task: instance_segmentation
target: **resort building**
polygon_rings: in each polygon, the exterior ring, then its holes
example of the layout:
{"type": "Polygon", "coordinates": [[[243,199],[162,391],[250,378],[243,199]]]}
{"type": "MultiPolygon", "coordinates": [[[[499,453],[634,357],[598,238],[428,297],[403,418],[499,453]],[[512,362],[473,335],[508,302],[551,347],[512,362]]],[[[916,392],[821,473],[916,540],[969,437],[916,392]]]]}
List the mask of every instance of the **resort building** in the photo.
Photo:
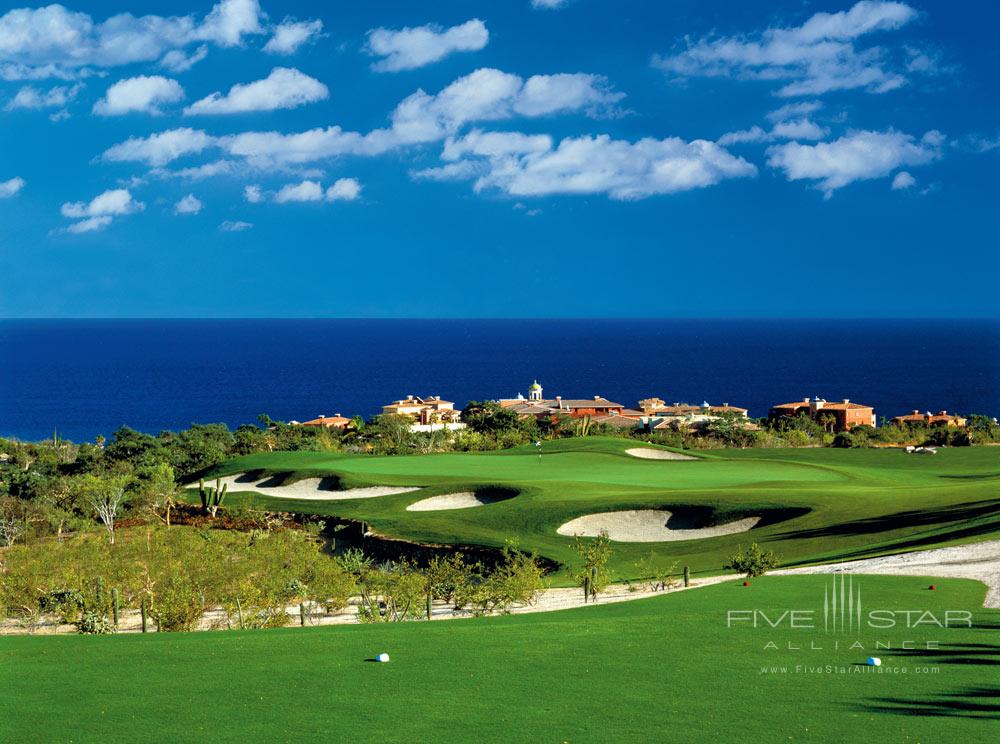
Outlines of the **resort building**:
{"type": "Polygon", "coordinates": [[[352,419],[341,416],[338,412],[332,416],[328,416],[321,414],[315,419],[303,422],[296,422],[298,425],[328,428],[345,429],[351,424],[352,419]]]}
{"type": "Polygon", "coordinates": [[[747,409],[726,404],[720,405],[711,405],[707,401],[698,406],[681,403],[667,404],[659,398],[650,398],[638,402],[642,413],[641,421],[647,429],[654,430],[695,431],[704,428],[711,423],[720,419],[723,414],[733,414],[744,420],[743,429],[754,430],[759,427],[749,421],[747,409]]]}
{"type": "MultiPolygon", "coordinates": [[[[503,407],[512,409],[520,416],[530,416],[540,419],[560,415],[565,415],[576,418],[589,416],[595,419],[622,415],[629,411],[622,404],[616,403],[598,395],[585,399],[563,399],[560,395],[550,399],[544,398],[542,386],[535,380],[529,388],[527,397],[520,394],[516,398],[502,399],[496,401],[503,407]]],[[[641,412],[631,411],[638,417],[641,412]]]]}
{"type": "Polygon", "coordinates": [[[785,418],[793,418],[799,415],[805,415],[834,432],[848,431],[857,426],[876,426],[875,410],[870,406],[851,402],[848,398],[838,403],[832,403],[818,397],[811,399],[807,397],[799,401],[777,405],[770,408],[769,419],[773,422],[785,418]]]}
{"type": "Polygon", "coordinates": [[[453,402],[444,400],[439,396],[422,397],[409,395],[404,399],[398,400],[382,407],[382,415],[399,415],[406,416],[412,419],[414,423],[410,428],[414,431],[433,431],[444,429],[454,430],[465,428],[465,424],[460,423],[460,411],[455,410],[453,402]]]}
{"type": "Polygon", "coordinates": [[[950,414],[944,410],[940,411],[936,414],[933,414],[929,411],[922,413],[918,410],[914,410],[909,414],[893,417],[890,422],[897,426],[912,425],[919,425],[942,426],[958,428],[964,428],[967,423],[966,419],[960,416],[954,414],[950,414]]]}
{"type": "Polygon", "coordinates": [[[735,414],[744,418],[748,418],[748,409],[730,405],[727,401],[722,405],[712,405],[705,401],[700,406],[674,402],[671,406],[659,398],[653,397],[641,400],[638,403],[641,415],[648,417],[703,415],[719,415],[729,413],[735,414]]]}

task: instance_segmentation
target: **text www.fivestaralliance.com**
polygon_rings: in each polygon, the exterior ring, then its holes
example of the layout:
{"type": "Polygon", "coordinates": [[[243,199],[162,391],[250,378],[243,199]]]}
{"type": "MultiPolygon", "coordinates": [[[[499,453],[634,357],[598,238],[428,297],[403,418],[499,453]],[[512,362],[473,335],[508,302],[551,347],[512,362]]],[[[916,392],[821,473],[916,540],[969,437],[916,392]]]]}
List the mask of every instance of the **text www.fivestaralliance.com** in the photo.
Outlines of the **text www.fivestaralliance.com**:
{"type": "Polygon", "coordinates": [[[758,671],[762,675],[800,674],[863,674],[886,675],[913,674],[936,674],[940,672],[940,668],[936,666],[884,666],[852,665],[848,666],[834,665],[811,666],[807,665],[797,665],[793,666],[761,666],[758,671]]]}

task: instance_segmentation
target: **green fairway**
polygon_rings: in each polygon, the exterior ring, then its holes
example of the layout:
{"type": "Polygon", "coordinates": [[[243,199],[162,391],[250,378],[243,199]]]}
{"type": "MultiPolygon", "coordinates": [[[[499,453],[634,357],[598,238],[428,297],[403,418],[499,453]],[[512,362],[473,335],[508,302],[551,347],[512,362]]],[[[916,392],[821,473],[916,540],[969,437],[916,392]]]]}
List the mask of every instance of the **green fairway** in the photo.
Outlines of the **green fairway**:
{"type": "Polygon", "coordinates": [[[927,591],[928,579],[866,576],[852,578],[870,609],[931,611],[939,619],[947,610],[971,611],[973,628],[922,626],[850,632],[726,625],[728,610],[763,610],[773,619],[789,608],[814,610],[819,619],[828,576],[763,578],[746,587],[736,582],[634,602],[544,614],[399,625],[101,637],[22,637],[1,639],[0,740],[14,742],[89,741],[287,741],[300,740],[396,742],[463,741],[490,742],[686,742],[855,741],[973,742],[994,738],[1000,709],[996,669],[1000,659],[1000,611],[981,609],[984,587],[972,581],[937,579],[938,591],[927,591]],[[861,665],[869,654],[884,660],[880,673],[861,665]],[[383,650],[392,656],[389,665],[366,661],[383,650]],[[892,646],[875,650],[876,641],[892,646]]]}
{"type": "MultiPolygon", "coordinates": [[[[1000,448],[947,448],[932,456],[909,455],[899,450],[787,449],[783,450],[711,450],[690,461],[640,460],[624,452],[638,443],[608,437],[546,441],[539,452],[532,446],[493,453],[459,453],[381,457],[302,452],[271,452],[232,460],[211,470],[209,477],[252,471],[288,482],[320,475],[336,475],[343,487],[378,485],[422,486],[421,491],[376,498],[322,502],[253,496],[256,506],[366,520],[381,534],[426,542],[501,545],[506,537],[516,538],[522,546],[570,567],[575,562],[571,539],[555,532],[562,523],[586,513],[650,507],[686,511],[706,526],[758,515],[764,519],[749,533],[667,543],[616,543],[612,568],[621,579],[636,577],[636,562],[653,551],[656,562],[689,564],[694,572],[718,572],[737,546],[755,540],[778,553],[785,565],[858,558],[987,538],[1000,533],[1000,448]],[[479,508],[409,513],[405,507],[428,496],[500,485],[518,491],[516,498],[479,508]]],[[[555,580],[568,581],[565,570],[555,580]]],[[[232,493],[233,502],[247,496],[232,493]]]]}

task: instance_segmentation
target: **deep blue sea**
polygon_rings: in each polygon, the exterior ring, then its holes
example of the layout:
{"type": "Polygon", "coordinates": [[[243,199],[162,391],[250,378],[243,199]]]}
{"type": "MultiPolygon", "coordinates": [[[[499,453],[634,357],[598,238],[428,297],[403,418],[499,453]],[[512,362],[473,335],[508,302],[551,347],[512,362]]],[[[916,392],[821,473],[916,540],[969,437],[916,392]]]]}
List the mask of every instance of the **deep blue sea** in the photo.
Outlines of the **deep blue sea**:
{"type": "Polygon", "coordinates": [[[892,416],[915,408],[1000,414],[1000,321],[579,320],[78,320],[0,321],[0,434],[31,440],[59,435],[78,441],[112,433],[122,423],[150,433],[186,427],[193,422],[253,423],[262,411],[275,418],[305,420],[321,414],[375,414],[383,403],[409,394],[440,395],[461,405],[470,399],[513,397],[538,378],[547,397],[591,397],[597,393],[629,406],[652,394],[672,402],[727,402],[749,408],[752,416],[765,415],[770,405],[815,395],[831,400],[850,399],[874,405],[879,416],[892,416]]]}

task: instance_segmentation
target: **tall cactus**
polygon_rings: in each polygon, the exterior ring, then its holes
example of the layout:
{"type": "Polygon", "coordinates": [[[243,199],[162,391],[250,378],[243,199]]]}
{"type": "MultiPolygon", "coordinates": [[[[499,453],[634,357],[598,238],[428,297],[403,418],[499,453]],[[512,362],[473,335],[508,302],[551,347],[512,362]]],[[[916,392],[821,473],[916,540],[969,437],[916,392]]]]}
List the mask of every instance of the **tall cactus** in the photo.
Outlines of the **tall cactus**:
{"type": "Polygon", "coordinates": [[[199,493],[203,510],[209,515],[214,518],[226,495],[228,490],[228,484],[221,484],[221,479],[217,479],[215,487],[206,487],[203,480],[199,480],[199,493]]]}

